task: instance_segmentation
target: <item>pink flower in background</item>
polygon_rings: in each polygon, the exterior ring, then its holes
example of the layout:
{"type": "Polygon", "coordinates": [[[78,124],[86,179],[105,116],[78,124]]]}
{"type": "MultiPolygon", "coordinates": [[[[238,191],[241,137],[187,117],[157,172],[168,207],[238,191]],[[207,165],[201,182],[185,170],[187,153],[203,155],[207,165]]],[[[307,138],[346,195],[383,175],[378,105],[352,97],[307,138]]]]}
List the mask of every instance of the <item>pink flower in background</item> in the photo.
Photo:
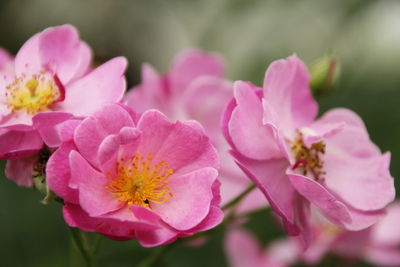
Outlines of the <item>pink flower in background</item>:
{"type": "Polygon", "coordinates": [[[230,267],[242,267],[247,266],[251,267],[255,266],[260,267],[282,267],[291,266],[296,261],[298,256],[301,251],[294,240],[284,239],[274,241],[266,248],[262,248],[258,241],[247,231],[239,228],[228,231],[225,241],[225,253],[230,267]]]}
{"type": "MultiPolygon", "coordinates": [[[[225,107],[232,97],[232,83],[223,79],[224,65],[223,59],[217,54],[203,52],[199,50],[191,49],[183,52],[176,57],[169,71],[164,76],[159,76],[151,66],[145,64],[142,69],[142,83],[138,86],[129,91],[125,99],[128,106],[132,107],[136,112],[144,112],[149,109],[155,108],[160,110],[173,120],[182,120],[193,119],[199,121],[204,127],[218,151],[221,159],[220,179],[221,185],[222,204],[224,205],[246,189],[249,183],[227,152],[229,147],[220,131],[220,121],[225,107]]],[[[264,198],[260,192],[254,191],[244,199],[237,209],[238,212],[247,211],[265,206],[264,198]]]]}
{"type": "Polygon", "coordinates": [[[8,143],[9,139],[4,137],[4,131],[10,131],[17,136],[18,140],[7,146],[0,144],[0,156],[7,159],[18,158],[33,155],[41,148],[43,143],[38,140],[43,139],[48,146],[57,146],[59,142],[54,130],[55,125],[72,117],[84,117],[90,115],[106,103],[119,101],[124,94],[126,85],[124,74],[127,62],[123,57],[113,59],[93,70],[89,69],[91,62],[91,51],[87,44],[80,40],[77,30],[69,25],[49,28],[31,37],[21,48],[15,58],[14,69],[0,76],[0,127],[3,135],[2,142],[8,143]]]}
{"type": "Polygon", "coordinates": [[[302,234],[304,240],[307,244],[310,240],[309,221],[309,204],[315,205],[323,215],[336,224],[350,230],[361,230],[375,223],[384,213],[383,208],[394,199],[395,191],[392,178],[389,172],[390,154],[386,153],[382,155],[378,148],[370,141],[367,131],[361,119],[352,111],[341,108],[331,110],[315,121],[318,110],[317,102],[312,98],[309,86],[309,74],[305,65],[295,56],[273,62],[266,72],[263,90],[249,83],[239,81],[234,84],[234,99],[226,110],[223,129],[225,136],[233,149],[232,154],[241,168],[266,196],[274,211],[282,217],[286,230],[293,235],[302,234]]]}
{"type": "Polygon", "coordinates": [[[214,227],[222,221],[223,214],[219,207],[219,181],[217,180],[218,156],[200,124],[194,121],[172,123],[160,112],[153,110],[146,111],[140,117],[126,107],[116,104],[107,106],[82,121],[69,121],[59,128],[62,144],[49,159],[46,169],[48,185],[57,195],[64,199],[64,217],[68,225],[92,232],[97,232],[118,240],[135,238],[144,246],[156,246],[173,242],[176,238],[190,235],[214,227]]]}
{"type": "Polygon", "coordinates": [[[371,227],[361,231],[347,231],[319,217],[314,218],[312,226],[313,237],[309,248],[305,251],[301,257],[303,261],[309,264],[318,264],[327,253],[334,253],[344,259],[356,261],[362,259],[378,266],[400,266],[400,228],[399,224],[400,216],[400,202],[394,202],[387,207],[387,214],[371,227]]]}

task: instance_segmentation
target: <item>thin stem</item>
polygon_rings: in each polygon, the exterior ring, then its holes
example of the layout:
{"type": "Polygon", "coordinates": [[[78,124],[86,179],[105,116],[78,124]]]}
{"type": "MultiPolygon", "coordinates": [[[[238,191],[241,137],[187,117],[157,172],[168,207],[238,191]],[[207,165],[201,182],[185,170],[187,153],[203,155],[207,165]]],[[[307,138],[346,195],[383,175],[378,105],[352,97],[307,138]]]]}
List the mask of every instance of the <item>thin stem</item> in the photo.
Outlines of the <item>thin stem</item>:
{"type": "Polygon", "coordinates": [[[256,188],[256,186],[255,184],[251,184],[248,188],[243,191],[242,193],[232,200],[226,204],[222,207],[222,211],[223,209],[224,211],[234,206],[238,203],[246,196],[256,188]]]}
{"type": "Polygon", "coordinates": [[[97,235],[92,247],[92,256],[95,256],[99,250],[101,245],[102,239],[103,241],[103,236],[99,234],[97,235]]]}
{"type": "Polygon", "coordinates": [[[154,250],[156,251],[139,263],[138,267],[149,267],[154,266],[154,264],[158,262],[167,252],[173,248],[177,241],[175,243],[168,245],[162,246],[154,250]]]}
{"type": "Polygon", "coordinates": [[[94,265],[92,255],[89,246],[85,237],[82,231],[77,228],[71,227],[69,227],[72,237],[74,242],[81,254],[85,262],[87,267],[93,267],[94,265]]]}

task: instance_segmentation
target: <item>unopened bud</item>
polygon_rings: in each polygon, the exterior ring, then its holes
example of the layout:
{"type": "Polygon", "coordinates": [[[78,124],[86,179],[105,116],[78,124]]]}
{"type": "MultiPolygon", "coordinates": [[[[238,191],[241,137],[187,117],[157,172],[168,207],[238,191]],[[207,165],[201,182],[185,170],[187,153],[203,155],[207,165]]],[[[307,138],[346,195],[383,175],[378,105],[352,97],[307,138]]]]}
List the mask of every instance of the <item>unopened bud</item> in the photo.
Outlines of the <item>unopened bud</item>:
{"type": "Polygon", "coordinates": [[[315,95],[316,94],[323,94],[329,92],[337,84],[340,74],[340,65],[339,61],[337,57],[333,55],[328,55],[319,59],[312,64],[309,68],[311,74],[311,78],[310,85],[315,95]]]}

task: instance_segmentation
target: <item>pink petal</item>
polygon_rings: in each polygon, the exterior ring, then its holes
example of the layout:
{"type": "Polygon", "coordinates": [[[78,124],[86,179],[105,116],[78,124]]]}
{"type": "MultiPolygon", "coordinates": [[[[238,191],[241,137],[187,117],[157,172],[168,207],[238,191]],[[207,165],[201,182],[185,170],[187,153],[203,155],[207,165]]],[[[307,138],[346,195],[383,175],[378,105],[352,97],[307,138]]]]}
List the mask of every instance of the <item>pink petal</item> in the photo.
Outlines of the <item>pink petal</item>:
{"type": "MultiPolygon", "coordinates": [[[[133,230],[144,231],[156,230],[161,228],[159,225],[159,217],[155,215],[150,218],[149,217],[145,218],[137,218],[134,213],[132,207],[126,206],[118,210],[99,216],[99,218],[103,218],[105,222],[109,221],[108,222],[113,225],[109,228],[117,228],[113,231],[123,228],[132,229],[129,231],[133,232],[133,230]]],[[[119,231],[127,231],[122,229],[119,231]]]]}
{"type": "Polygon", "coordinates": [[[23,131],[3,130],[0,136],[0,158],[5,159],[16,159],[34,155],[43,147],[43,142],[40,136],[37,131],[23,131]]]}
{"type": "Polygon", "coordinates": [[[359,231],[367,228],[374,224],[382,218],[386,213],[384,209],[373,211],[363,211],[357,210],[349,206],[347,207],[351,216],[351,222],[349,223],[344,223],[344,227],[349,230],[352,231],[359,231]]]}
{"type": "Polygon", "coordinates": [[[66,203],[63,208],[63,215],[66,222],[69,226],[74,227],[78,227],[85,231],[89,232],[93,232],[97,230],[98,226],[103,222],[97,218],[90,217],[87,213],[82,210],[78,205],[74,205],[70,203],[66,203]]]}
{"type": "Polygon", "coordinates": [[[189,234],[193,234],[201,231],[205,231],[213,228],[218,225],[223,221],[224,215],[223,211],[218,207],[212,206],[211,205],[208,215],[204,218],[202,222],[193,228],[187,231],[189,234]]]}
{"type": "Polygon", "coordinates": [[[78,191],[69,187],[69,185],[71,174],[71,169],[68,158],[71,151],[76,149],[72,142],[66,142],[61,145],[51,156],[48,161],[46,165],[46,181],[50,189],[57,195],[62,198],[66,202],[77,204],[79,204],[78,191]]]}
{"type": "Polygon", "coordinates": [[[97,171],[77,152],[73,150],[70,152],[69,157],[71,172],[71,178],[70,183],[73,184],[78,185],[79,195],[79,201],[82,208],[91,216],[97,216],[120,209],[126,203],[119,202],[117,197],[104,188],[109,184],[109,180],[101,173],[97,171]]]}
{"type": "Polygon", "coordinates": [[[182,176],[172,175],[168,183],[173,196],[169,198],[169,200],[161,204],[152,203],[151,206],[154,211],[161,216],[162,220],[174,228],[182,231],[190,229],[197,225],[206,217],[209,212],[211,201],[213,197],[211,187],[217,177],[218,173],[214,168],[204,168],[182,176]]]}
{"type": "Polygon", "coordinates": [[[295,55],[289,57],[285,60],[283,59],[275,61],[270,65],[266,73],[264,81],[264,97],[267,103],[272,106],[275,113],[279,115],[280,128],[284,131],[287,137],[292,137],[294,133],[294,129],[298,129],[311,123],[317,115],[318,109],[317,103],[315,101],[312,97],[310,88],[309,87],[309,74],[307,68],[301,60],[295,55]]]}
{"type": "MultiPolygon", "coordinates": [[[[105,235],[112,239],[119,240],[128,240],[134,237],[136,229],[151,230],[158,229],[151,225],[145,223],[137,222],[132,222],[122,221],[118,219],[91,217],[83,210],[77,205],[72,205],[67,203],[63,208],[63,212],[64,218],[68,225],[72,227],[78,227],[88,232],[97,232],[105,235]]],[[[124,209],[123,214],[130,210],[124,209]]],[[[113,214],[116,217],[120,217],[120,215],[113,214]]]]}
{"type": "Polygon", "coordinates": [[[265,256],[267,256],[271,261],[280,266],[290,266],[295,263],[298,259],[299,255],[303,252],[296,242],[292,239],[284,238],[286,239],[280,239],[272,242],[265,252],[265,256]]]}
{"type": "Polygon", "coordinates": [[[291,235],[298,235],[298,227],[294,226],[295,222],[294,206],[295,204],[295,191],[285,173],[285,171],[289,164],[286,159],[282,159],[263,161],[258,161],[246,158],[233,151],[231,153],[239,166],[245,173],[257,186],[265,196],[274,211],[281,217],[288,228],[287,230],[291,230],[291,235]],[[289,226],[293,224],[293,228],[289,226]]]}
{"type": "Polygon", "coordinates": [[[336,147],[330,147],[329,144],[326,151],[326,155],[324,158],[324,168],[327,173],[325,179],[326,185],[331,191],[339,196],[350,205],[355,208],[361,210],[366,211],[382,209],[389,203],[393,201],[395,197],[394,181],[389,172],[390,154],[387,153],[382,156],[367,158],[357,158],[346,155],[346,151],[336,147]]]}
{"type": "Polygon", "coordinates": [[[351,217],[345,205],[341,202],[319,183],[305,176],[295,173],[291,170],[287,170],[287,174],[290,180],[290,181],[297,191],[309,201],[321,210],[321,212],[331,220],[337,224],[342,225],[345,223],[351,223],[351,217]]]}
{"type": "Polygon", "coordinates": [[[82,41],[80,42],[79,57],[79,62],[77,67],[75,71],[74,78],[76,78],[69,81],[72,82],[76,79],[77,79],[78,79],[84,75],[88,72],[92,62],[92,56],[93,53],[91,49],[88,44],[82,41]]]}
{"type": "Polygon", "coordinates": [[[121,157],[125,159],[123,160],[128,160],[132,159],[140,142],[140,132],[136,128],[130,127],[123,127],[118,135],[110,135],[105,138],[100,145],[98,149],[98,155],[99,165],[103,173],[107,173],[110,177],[114,178],[113,175],[117,173],[117,163],[121,157]]]}
{"type": "Polygon", "coordinates": [[[142,246],[147,247],[152,247],[156,246],[165,245],[171,243],[177,239],[177,232],[165,226],[160,229],[159,229],[152,231],[137,231],[136,230],[135,235],[138,241],[142,246]]]}
{"type": "MultiPolygon", "coordinates": [[[[295,219],[296,225],[298,228],[300,232],[300,234],[298,238],[301,243],[302,244],[304,249],[306,249],[310,246],[312,239],[313,235],[311,227],[311,216],[312,216],[310,204],[309,202],[298,194],[296,194],[295,207],[295,219]]],[[[288,225],[288,226],[283,225],[287,227],[291,225],[288,225]]]]}
{"type": "Polygon", "coordinates": [[[349,230],[355,231],[364,229],[370,226],[378,220],[384,214],[384,210],[370,211],[363,211],[357,210],[346,204],[339,199],[330,192],[323,185],[305,176],[294,173],[290,168],[287,172],[289,179],[298,192],[314,205],[331,221],[349,230]]]}
{"type": "Polygon", "coordinates": [[[233,90],[232,83],[218,77],[206,76],[201,76],[192,81],[182,95],[179,95],[179,99],[182,103],[184,112],[190,118],[198,121],[205,127],[206,131],[215,143],[221,135],[220,130],[220,119],[224,109],[233,96],[233,90]]]}
{"type": "Polygon", "coordinates": [[[41,58],[39,51],[39,42],[41,33],[37,33],[25,42],[18,52],[15,58],[15,75],[18,76],[24,74],[28,75],[37,73],[42,71],[41,58]]]}
{"type": "Polygon", "coordinates": [[[231,99],[229,103],[227,105],[222,115],[221,122],[221,130],[224,137],[228,144],[233,148],[235,148],[235,146],[229,133],[229,122],[231,118],[233,110],[236,108],[237,104],[235,99],[231,99]]]}
{"type": "Polygon", "coordinates": [[[184,167],[186,171],[193,170],[200,165],[218,168],[218,159],[216,153],[211,146],[209,139],[205,135],[204,131],[200,124],[193,121],[172,123],[161,113],[151,109],[143,114],[138,123],[138,128],[142,131],[141,142],[138,150],[141,154],[146,155],[151,152],[156,163],[162,160],[169,163],[169,165],[175,172],[184,167]],[[202,156],[207,155],[207,157],[202,156]]]}
{"type": "Polygon", "coordinates": [[[83,121],[79,120],[72,119],[65,122],[61,123],[57,129],[59,137],[62,142],[72,141],[73,139],[74,132],[77,127],[83,121]]]}
{"type": "Polygon", "coordinates": [[[52,147],[58,147],[61,143],[60,137],[56,128],[56,125],[61,123],[71,118],[72,114],[61,112],[56,112],[42,112],[35,115],[32,119],[34,128],[37,129],[40,135],[47,146],[52,147]]]}
{"type": "Polygon", "coordinates": [[[370,141],[368,133],[361,119],[353,112],[349,110],[345,109],[334,109],[324,114],[321,118],[316,121],[313,125],[319,125],[323,127],[326,125],[334,125],[340,123],[345,123],[345,126],[342,131],[338,134],[328,136],[326,139],[329,139],[329,144],[335,145],[335,153],[337,148],[355,157],[368,157],[381,155],[379,148],[374,144],[370,141]]]}
{"type": "Polygon", "coordinates": [[[395,247],[400,245],[400,228],[399,224],[400,218],[400,202],[396,201],[388,206],[386,210],[387,210],[387,214],[378,222],[372,227],[371,237],[372,241],[375,246],[391,246],[395,247]]]}
{"type": "Polygon", "coordinates": [[[155,222],[159,220],[160,220],[160,216],[154,212],[146,208],[139,206],[132,205],[131,208],[132,211],[135,216],[140,220],[151,222],[155,222]]]}
{"type": "Polygon", "coordinates": [[[58,104],[57,109],[72,113],[76,116],[87,116],[92,114],[108,103],[114,103],[121,100],[126,88],[126,82],[124,74],[127,64],[127,60],[121,56],[108,61],[85,76],[69,85],[66,89],[65,101],[58,104]]]}
{"type": "Polygon", "coordinates": [[[168,79],[169,77],[171,91],[181,92],[196,78],[200,76],[206,75],[219,77],[223,77],[224,67],[224,62],[222,58],[218,54],[210,53],[205,53],[200,50],[192,49],[183,52],[175,58],[170,71],[168,74],[168,79]]]}
{"type": "Polygon", "coordinates": [[[76,29],[70,25],[63,25],[61,26],[48,28],[41,33],[39,39],[38,51],[41,58],[41,63],[44,69],[50,70],[58,76],[62,84],[66,84],[73,78],[78,66],[80,62],[80,46],[79,35],[76,29]]]}
{"type": "Polygon", "coordinates": [[[396,267],[400,265],[400,253],[398,249],[398,248],[373,247],[372,247],[366,250],[365,255],[366,259],[377,266],[391,266],[396,267]]]}
{"type": "Polygon", "coordinates": [[[270,125],[263,125],[263,109],[261,101],[252,88],[246,83],[239,81],[234,84],[234,94],[237,102],[237,106],[233,111],[229,123],[229,135],[234,145],[241,154],[252,159],[262,160],[282,157],[282,153],[275,140],[276,130],[270,125]]]}
{"type": "Polygon", "coordinates": [[[260,263],[262,255],[261,254],[261,249],[257,241],[254,237],[244,230],[235,229],[228,232],[225,241],[225,251],[230,266],[234,267],[255,266],[261,266],[260,263]]]}
{"type": "Polygon", "coordinates": [[[339,123],[321,124],[315,123],[310,127],[304,127],[300,129],[300,131],[302,135],[302,139],[305,145],[310,148],[313,144],[323,141],[343,131],[346,125],[344,122],[337,122],[339,123]]]}
{"type": "Polygon", "coordinates": [[[12,160],[8,160],[6,164],[5,171],[5,176],[9,179],[15,182],[17,185],[27,187],[32,187],[33,185],[33,177],[34,166],[38,159],[36,156],[30,156],[32,157],[27,157],[19,159],[12,160]]]}
{"type": "Polygon", "coordinates": [[[32,115],[24,112],[13,112],[2,118],[1,125],[2,128],[5,129],[21,131],[26,131],[33,130],[32,123],[32,115]]]}
{"type": "Polygon", "coordinates": [[[323,116],[317,120],[317,122],[322,123],[335,123],[342,122],[346,123],[346,125],[354,127],[359,128],[367,133],[367,130],[364,123],[360,117],[354,112],[351,110],[344,108],[335,108],[330,110],[323,114],[323,116]]]}
{"type": "MultiPolygon", "coordinates": [[[[335,253],[344,257],[351,258],[360,258],[365,250],[369,243],[370,229],[366,229],[362,231],[353,231],[339,232],[336,237],[336,239],[333,239],[330,245],[330,249],[335,253]]],[[[324,233],[329,236],[329,231],[328,233],[324,233]]]]}
{"type": "Polygon", "coordinates": [[[163,112],[169,114],[169,96],[167,92],[166,86],[161,77],[157,73],[150,65],[144,64],[142,67],[141,79],[141,83],[140,85],[129,90],[125,97],[126,104],[136,111],[142,113],[149,109],[154,108],[158,109],[163,112]]]}
{"type": "Polygon", "coordinates": [[[98,150],[101,143],[105,137],[111,134],[118,134],[123,127],[134,126],[134,123],[129,113],[119,105],[115,104],[111,105],[107,105],[90,117],[86,118],[76,129],[74,133],[74,141],[81,154],[93,165],[99,167],[99,164],[97,156],[98,150]]]}

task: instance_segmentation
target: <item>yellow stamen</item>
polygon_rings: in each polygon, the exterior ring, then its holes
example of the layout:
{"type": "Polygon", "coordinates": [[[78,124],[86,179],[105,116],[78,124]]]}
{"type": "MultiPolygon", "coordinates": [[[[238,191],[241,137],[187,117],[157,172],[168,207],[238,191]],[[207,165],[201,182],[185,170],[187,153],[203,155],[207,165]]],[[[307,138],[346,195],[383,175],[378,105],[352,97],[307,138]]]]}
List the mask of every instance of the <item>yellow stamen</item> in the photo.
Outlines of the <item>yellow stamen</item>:
{"type": "Polygon", "coordinates": [[[8,106],[12,111],[17,112],[23,111],[29,114],[35,114],[42,111],[47,111],[52,103],[60,97],[60,91],[52,75],[45,72],[42,72],[37,75],[33,75],[28,77],[25,74],[15,78],[13,82],[6,86],[6,91],[5,95],[8,106]]]}
{"type": "Polygon", "coordinates": [[[322,155],[325,154],[325,143],[322,141],[315,143],[309,148],[305,145],[303,141],[301,132],[298,132],[292,144],[291,150],[296,160],[296,162],[293,167],[293,169],[302,168],[303,175],[307,175],[309,170],[311,172],[316,180],[321,179],[326,174],[323,170],[323,162],[322,155]]]}
{"type": "Polygon", "coordinates": [[[150,203],[160,204],[170,200],[168,199],[174,195],[169,190],[168,181],[169,181],[168,177],[174,173],[167,162],[159,161],[156,165],[152,164],[153,159],[150,154],[147,158],[137,153],[130,161],[126,162],[123,158],[117,164],[118,176],[110,181],[108,185],[104,189],[119,197],[119,201],[125,202],[129,205],[136,205],[150,208],[150,203]]]}

